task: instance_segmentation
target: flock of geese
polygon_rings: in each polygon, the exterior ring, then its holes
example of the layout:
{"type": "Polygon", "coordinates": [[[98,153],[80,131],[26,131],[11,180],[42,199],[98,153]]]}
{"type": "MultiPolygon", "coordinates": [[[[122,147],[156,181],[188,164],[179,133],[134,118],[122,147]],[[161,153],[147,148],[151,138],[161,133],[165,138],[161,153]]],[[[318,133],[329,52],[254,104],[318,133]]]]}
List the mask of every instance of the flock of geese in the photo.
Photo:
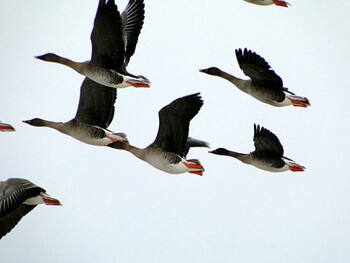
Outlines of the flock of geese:
{"type": "MultiPolygon", "coordinates": [[[[130,144],[125,133],[115,133],[107,128],[114,118],[114,104],[116,100],[116,89],[129,87],[142,88],[149,88],[151,83],[146,77],[129,73],[127,69],[128,64],[135,51],[144,20],[144,0],[130,0],[124,11],[120,14],[114,0],[99,0],[98,6],[91,35],[92,52],[90,60],[85,62],[77,62],[52,53],[34,57],[44,61],[58,63],[69,67],[85,77],[81,85],[80,98],[77,111],[73,119],[66,122],[56,122],[36,118],[22,122],[37,127],[49,127],[85,143],[98,146],[104,146],[127,151],[158,169],[171,174],[191,173],[199,175],[203,175],[204,169],[199,160],[186,158],[188,152],[191,147],[209,147],[208,143],[188,136],[190,122],[196,115],[204,104],[200,93],[191,94],[174,100],[159,111],[159,129],[154,141],[148,146],[142,149],[130,144]]],[[[236,56],[239,67],[249,79],[240,79],[215,67],[200,70],[200,72],[226,79],[242,91],[262,102],[276,107],[289,106],[306,107],[311,105],[307,98],[296,95],[284,87],[282,80],[271,68],[264,58],[252,51],[245,48],[236,50],[236,56]]],[[[55,205],[61,205],[58,200],[49,196],[44,189],[25,179],[11,178],[0,182],[0,239],[13,229],[20,220],[38,204],[55,205]]],[[[250,165],[269,172],[298,171],[304,171],[305,167],[284,156],[283,147],[276,135],[265,128],[254,124],[254,142],[255,150],[248,154],[240,153],[221,148],[208,152],[212,154],[230,156],[250,165]]],[[[251,3],[262,5],[275,5],[288,7],[289,3],[279,0],[244,0],[251,3]]],[[[0,122],[0,131],[12,131],[16,130],[9,124],[0,122]]]]}

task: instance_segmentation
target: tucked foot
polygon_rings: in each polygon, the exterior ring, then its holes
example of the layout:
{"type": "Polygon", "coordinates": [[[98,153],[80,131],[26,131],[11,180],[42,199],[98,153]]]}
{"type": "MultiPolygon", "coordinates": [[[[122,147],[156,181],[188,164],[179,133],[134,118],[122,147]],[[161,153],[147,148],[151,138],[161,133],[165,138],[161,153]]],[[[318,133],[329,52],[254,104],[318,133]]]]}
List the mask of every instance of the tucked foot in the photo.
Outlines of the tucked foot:
{"type": "Polygon", "coordinates": [[[4,123],[0,123],[0,131],[3,132],[8,132],[15,131],[15,128],[9,124],[4,123]]]}
{"type": "Polygon", "coordinates": [[[296,172],[303,172],[305,169],[305,167],[299,166],[294,166],[290,165],[289,168],[291,171],[296,172]]]}
{"type": "Polygon", "coordinates": [[[128,84],[136,88],[150,88],[149,82],[146,82],[142,80],[130,80],[126,82],[128,84]]]}
{"type": "Polygon", "coordinates": [[[182,162],[186,167],[190,169],[191,170],[187,172],[195,174],[202,176],[204,169],[202,165],[200,164],[198,160],[193,159],[193,163],[192,161],[184,162],[182,162]]]}
{"type": "Polygon", "coordinates": [[[196,174],[200,176],[204,175],[203,174],[203,172],[201,171],[191,171],[188,173],[196,174]]]}
{"type": "Polygon", "coordinates": [[[298,107],[305,107],[305,108],[311,105],[309,103],[308,101],[303,101],[295,100],[291,99],[292,105],[298,107]]]}
{"type": "Polygon", "coordinates": [[[124,133],[112,133],[114,134],[107,135],[106,138],[107,138],[112,142],[110,143],[118,142],[122,143],[127,144],[129,143],[127,137],[128,136],[124,133]]]}
{"type": "Polygon", "coordinates": [[[299,96],[292,94],[288,94],[287,97],[290,101],[293,106],[300,107],[305,107],[311,106],[310,101],[309,102],[308,98],[299,96]]]}
{"type": "Polygon", "coordinates": [[[284,1],[278,0],[273,0],[274,4],[278,6],[287,7],[289,6],[287,5],[291,5],[289,3],[284,1]]]}
{"type": "Polygon", "coordinates": [[[129,143],[128,142],[128,140],[124,138],[117,136],[106,136],[106,138],[107,138],[112,142],[110,143],[119,142],[125,144],[129,143]]]}

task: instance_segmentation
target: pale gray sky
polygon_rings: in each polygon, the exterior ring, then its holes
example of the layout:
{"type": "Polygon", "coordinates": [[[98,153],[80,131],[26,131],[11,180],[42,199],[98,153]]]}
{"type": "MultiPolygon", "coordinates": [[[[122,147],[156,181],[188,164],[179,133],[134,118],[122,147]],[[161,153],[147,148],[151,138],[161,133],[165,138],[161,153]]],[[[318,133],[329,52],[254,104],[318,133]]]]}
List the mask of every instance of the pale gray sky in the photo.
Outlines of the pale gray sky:
{"type": "MultiPolygon", "coordinates": [[[[1,179],[24,177],[41,186],[63,203],[62,207],[39,206],[26,216],[0,243],[1,261],[7,263],[30,262],[74,262],[185,263],[280,262],[290,263],[311,262],[350,262],[350,206],[349,147],[350,113],[349,109],[350,27],[350,4],[346,1],[290,1],[290,8],[256,6],[243,1],[179,0],[161,4],[157,1],[146,1],[146,18],[136,51],[128,67],[130,72],[148,77],[152,83],[151,89],[119,89],[115,117],[110,127],[114,132],[125,132],[132,144],[143,147],[154,141],[158,126],[158,110],[176,98],[200,91],[205,104],[191,123],[190,136],[210,142],[212,148],[223,147],[242,152],[253,151],[253,123],[260,124],[276,134],[284,146],[286,156],[307,167],[304,173],[287,172],[278,174],[265,172],[228,157],[209,155],[206,149],[193,149],[187,157],[200,159],[206,170],[202,178],[192,174],[170,175],[157,170],[126,152],[86,145],[53,130],[25,125],[20,121],[37,117],[58,121],[67,121],[75,115],[82,77],[67,67],[35,60],[34,55],[52,52],[81,62],[90,58],[90,35],[98,1],[38,1],[5,1],[0,10],[1,61],[0,66],[0,119],[15,126],[16,133],[0,133],[1,179]],[[241,92],[227,81],[199,73],[197,69],[215,66],[243,78],[234,54],[235,48],[250,48],[265,58],[291,91],[310,99],[312,106],[306,109],[292,107],[276,108],[263,104],[241,92]]],[[[127,0],[117,1],[120,10],[124,10],[127,0]]]]}

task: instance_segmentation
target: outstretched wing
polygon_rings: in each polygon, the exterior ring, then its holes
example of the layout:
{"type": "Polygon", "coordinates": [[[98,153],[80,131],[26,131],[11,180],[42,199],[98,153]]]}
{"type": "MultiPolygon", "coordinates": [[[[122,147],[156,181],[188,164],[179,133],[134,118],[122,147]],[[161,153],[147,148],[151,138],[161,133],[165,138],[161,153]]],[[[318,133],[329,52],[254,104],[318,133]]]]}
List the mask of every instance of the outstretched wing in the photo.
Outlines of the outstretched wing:
{"type": "Polygon", "coordinates": [[[139,35],[141,31],[144,22],[145,14],[144,8],[145,6],[143,0],[130,0],[127,6],[123,12],[121,16],[122,19],[123,35],[125,43],[125,53],[124,68],[126,68],[129,62],[131,56],[134,54],[138,40],[139,35]]]}
{"type": "Polygon", "coordinates": [[[0,218],[2,218],[13,211],[23,203],[26,199],[37,196],[42,192],[46,191],[42,188],[37,186],[29,181],[25,179],[15,178],[11,178],[6,181],[0,182],[0,218]]]}
{"type": "Polygon", "coordinates": [[[255,153],[257,154],[270,155],[282,157],[284,153],[283,147],[276,135],[271,132],[265,128],[258,125],[254,124],[254,139],[253,137],[255,148],[255,153]]]}
{"type": "Polygon", "coordinates": [[[189,131],[189,126],[190,122],[194,116],[198,113],[203,104],[203,101],[199,92],[194,94],[179,98],[175,100],[166,106],[162,108],[159,112],[159,127],[157,135],[152,145],[160,147],[166,151],[175,153],[181,156],[184,156],[185,149],[189,131]]]}
{"type": "Polygon", "coordinates": [[[116,100],[116,89],[101,85],[93,81],[88,78],[85,78],[81,86],[80,93],[80,97],[77,112],[75,118],[77,121],[101,127],[102,128],[106,128],[109,126],[113,119],[115,109],[114,105],[116,100]]]}
{"type": "Polygon", "coordinates": [[[245,48],[243,52],[241,48],[235,51],[238,63],[244,74],[251,78],[252,84],[262,93],[267,94],[275,100],[278,101],[282,101],[285,97],[283,86],[283,82],[281,78],[273,71],[268,63],[260,56],[254,52],[245,48]]]}
{"type": "Polygon", "coordinates": [[[94,23],[93,29],[90,37],[92,45],[92,52],[91,63],[110,69],[112,69],[119,72],[123,66],[125,54],[125,48],[123,38],[123,33],[122,22],[120,14],[114,0],[100,0],[98,6],[95,18],[94,23]]]}
{"type": "Polygon", "coordinates": [[[12,230],[26,214],[36,207],[37,206],[31,205],[20,204],[17,208],[17,209],[10,212],[3,217],[0,217],[0,239],[12,230]]]}

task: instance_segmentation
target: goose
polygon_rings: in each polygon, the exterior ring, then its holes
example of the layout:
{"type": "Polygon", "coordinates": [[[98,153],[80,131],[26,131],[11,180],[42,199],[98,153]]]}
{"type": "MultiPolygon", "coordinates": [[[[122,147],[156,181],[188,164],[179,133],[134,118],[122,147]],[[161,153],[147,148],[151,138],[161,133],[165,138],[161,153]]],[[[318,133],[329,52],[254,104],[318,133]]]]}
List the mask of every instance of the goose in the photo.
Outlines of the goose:
{"type": "MultiPolygon", "coordinates": [[[[23,122],[36,127],[49,127],[87,144],[98,146],[106,146],[111,143],[119,141],[123,143],[128,143],[127,136],[123,133],[115,133],[107,129],[113,119],[114,115],[116,96],[116,89],[102,85],[94,81],[86,76],[80,88],[80,97],[77,111],[75,117],[69,121],[65,122],[57,122],[36,118],[29,120],[24,120],[23,122]]],[[[115,40],[111,34],[104,34],[95,27],[91,37],[94,48],[93,49],[92,60],[98,61],[102,64],[108,64],[115,68],[121,62],[116,58],[119,56],[120,50],[116,44],[115,40]]],[[[125,9],[128,10],[134,8],[138,9],[138,5],[134,6],[135,3],[141,3],[139,2],[129,1],[130,6],[125,9]]],[[[100,1],[100,8],[105,9],[104,1],[100,1]]],[[[114,1],[109,1],[107,10],[111,10],[109,6],[114,1]]],[[[100,27],[104,24],[98,23],[100,27]]],[[[127,19],[127,14],[123,19],[127,19]]],[[[108,27],[108,23],[104,26],[108,27]]],[[[114,10],[114,4],[112,10],[114,10]]],[[[131,18],[129,21],[133,21],[131,18]]]]}
{"type": "Polygon", "coordinates": [[[258,5],[273,5],[273,4],[278,6],[287,7],[290,5],[288,2],[280,0],[244,0],[244,1],[258,5]]]}
{"type": "Polygon", "coordinates": [[[203,101],[199,92],[191,95],[185,96],[177,99],[162,108],[159,112],[159,126],[157,135],[153,143],[142,149],[129,144],[124,144],[120,142],[113,143],[109,145],[112,148],[125,150],[131,153],[138,158],[148,163],[152,166],[160,170],[170,174],[179,174],[187,172],[199,175],[203,174],[204,168],[197,159],[186,159],[187,153],[190,147],[198,146],[198,141],[201,146],[206,146],[206,143],[195,139],[188,138],[189,126],[191,120],[199,111],[203,104],[203,101]]]}
{"type": "Polygon", "coordinates": [[[288,158],[283,156],[284,152],[283,147],[280,142],[276,135],[271,132],[265,128],[258,125],[254,124],[254,135],[253,139],[254,141],[255,151],[251,152],[248,154],[240,153],[228,150],[224,148],[219,148],[215,150],[208,152],[213,154],[220,155],[230,156],[235,158],[246,164],[252,165],[260,169],[271,172],[283,172],[289,170],[295,172],[301,172],[305,170],[305,167],[288,158]]]}
{"type": "Polygon", "coordinates": [[[56,199],[49,196],[44,189],[25,179],[17,178],[10,178],[5,181],[0,181],[0,239],[12,230],[22,218],[39,204],[54,205],[56,206],[61,205],[60,201],[56,199]]]}
{"type": "Polygon", "coordinates": [[[138,88],[146,88],[150,87],[150,81],[143,76],[138,76],[128,73],[126,69],[129,62],[130,58],[135,52],[137,41],[143,25],[144,15],[144,0],[130,0],[127,6],[121,16],[113,0],[100,0],[98,6],[94,22],[94,26],[91,34],[92,52],[91,60],[83,62],[76,62],[64,57],[62,57],[53,53],[49,53],[34,57],[44,61],[58,63],[70,67],[78,73],[87,77],[102,85],[108,86],[114,88],[123,88],[131,86],[138,88]]]}
{"type": "Polygon", "coordinates": [[[0,121],[0,132],[10,132],[15,131],[15,129],[12,125],[5,123],[4,123],[0,121]]]}
{"type": "Polygon", "coordinates": [[[45,120],[40,118],[36,118],[29,120],[23,120],[24,123],[37,127],[46,127],[54,129],[75,139],[84,143],[97,146],[106,146],[111,143],[118,141],[124,143],[129,143],[126,134],[122,133],[115,133],[107,129],[113,118],[114,114],[114,105],[116,98],[116,89],[100,85],[86,77],[81,86],[79,105],[75,117],[67,122],[58,122],[45,120]]]}
{"type": "Polygon", "coordinates": [[[259,55],[252,51],[245,48],[243,52],[241,48],[235,51],[238,63],[244,74],[251,78],[248,80],[243,80],[223,71],[216,67],[212,67],[205,69],[199,69],[200,72],[223,78],[234,84],[237,88],[264,103],[274,106],[279,107],[292,105],[298,107],[306,107],[311,105],[307,98],[298,96],[291,92],[286,88],[283,85],[282,79],[274,72],[266,61],[259,55]]]}

